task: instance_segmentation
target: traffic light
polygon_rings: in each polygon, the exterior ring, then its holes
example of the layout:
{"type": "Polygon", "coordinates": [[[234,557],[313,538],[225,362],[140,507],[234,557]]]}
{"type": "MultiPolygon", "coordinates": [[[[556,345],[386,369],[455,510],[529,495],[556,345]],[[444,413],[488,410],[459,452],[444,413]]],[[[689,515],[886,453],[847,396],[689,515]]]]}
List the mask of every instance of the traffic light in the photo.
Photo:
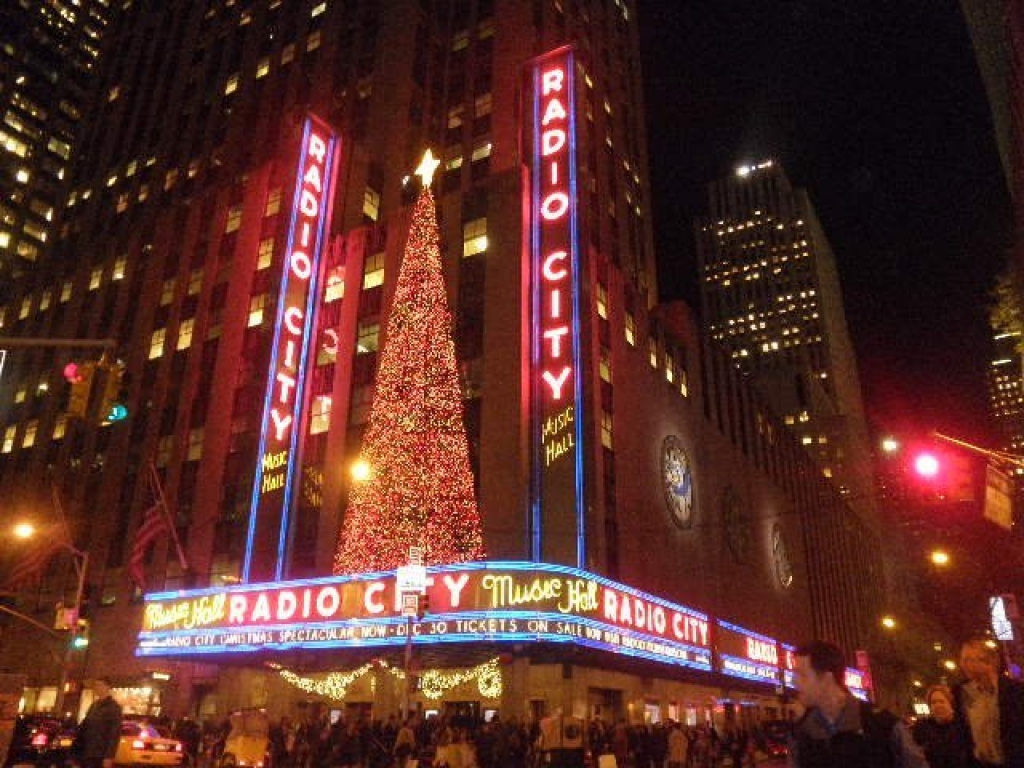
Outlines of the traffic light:
{"type": "Polygon", "coordinates": [[[124,420],[128,414],[127,409],[122,401],[122,381],[124,373],[124,365],[118,361],[102,366],[105,373],[101,402],[98,411],[101,422],[108,423],[124,420]]]}
{"type": "Polygon", "coordinates": [[[67,412],[70,417],[81,419],[86,419],[88,415],[94,377],[97,365],[93,362],[86,362],[81,364],[69,363],[64,369],[64,375],[70,384],[70,391],[67,412]]]}
{"type": "Polygon", "coordinates": [[[419,596],[419,610],[418,612],[421,618],[430,612],[430,601],[429,594],[425,593],[419,596]]]}
{"type": "Polygon", "coordinates": [[[920,451],[913,458],[913,469],[925,491],[944,501],[963,502],[973,501],[975,497],[975,474],[969,458],[950,451],[920,451]]]}
{"type": "Polygon", "coordinates": [[[83,649],[89,646],[89,631],[90,625],[88,620],[79,618],[77,630],[72,640],[72,647],[76,649],[83,649]]]}

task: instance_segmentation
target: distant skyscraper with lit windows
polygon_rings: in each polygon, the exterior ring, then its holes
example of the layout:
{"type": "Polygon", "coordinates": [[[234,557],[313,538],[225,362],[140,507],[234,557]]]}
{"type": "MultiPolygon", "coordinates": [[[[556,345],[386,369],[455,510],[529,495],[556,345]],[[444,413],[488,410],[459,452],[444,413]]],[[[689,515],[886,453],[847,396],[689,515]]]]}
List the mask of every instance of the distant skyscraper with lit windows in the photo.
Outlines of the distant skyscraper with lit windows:
{"type": "Polygon", "coordinates": [[[696,229],[703,323],[709,336],[762,392],[779,417],[793,427],[808,450],[817,456],[823,472],[854,497],[867,497],[871,479],[867,433],[857,367],[848,332],[834,254],[806,191],[792,186],[782,168],[771,159],[740,167],[729,177],[713,181],[708,188],[708,215],[697,220],[696,229]]]}
{"type": "Polygon", "coordinates": [[[109,3],[104,0],[40,0],[36,2],[5,3],[0,10],[0,102],[4,112],[0,128],[0,301],[4,300],[12,280],[37,261],[51,239],[54,218],[65,192],[74,136],[100,50],[100,40],[109,18],[109,3]]]}
{"type": "Polygon", "coordinates": [[[1017,349],[1020,337],[1020,333],[999,333],[994,336],[994,355],[988,374],[988,384],[990,408],[1000,439],[1000,448],[1014,453],[1024,452],[1024,358],[1017,349]]]}

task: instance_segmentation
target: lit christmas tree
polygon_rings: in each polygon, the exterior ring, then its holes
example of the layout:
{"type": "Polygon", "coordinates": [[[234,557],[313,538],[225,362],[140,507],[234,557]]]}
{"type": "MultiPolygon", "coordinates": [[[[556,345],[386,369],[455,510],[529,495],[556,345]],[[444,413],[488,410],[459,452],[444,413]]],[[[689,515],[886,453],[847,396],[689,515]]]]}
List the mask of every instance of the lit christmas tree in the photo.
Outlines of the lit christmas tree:
{"type": "Polygon", "coordinates": [[[428,185],[437,163],[429,151],[417,172],[423,179],[423,190],[415,205],[380,361],[371,415],[363,441],[359,463],[367,469],[365,480],[353,482],[334,565],[335,574],[393,569],[408,562],[410,546],[423,547],[425,565],[481,560],[485,555],[469,457],[449,312],[441,268],[435,203],[428,185]]]}

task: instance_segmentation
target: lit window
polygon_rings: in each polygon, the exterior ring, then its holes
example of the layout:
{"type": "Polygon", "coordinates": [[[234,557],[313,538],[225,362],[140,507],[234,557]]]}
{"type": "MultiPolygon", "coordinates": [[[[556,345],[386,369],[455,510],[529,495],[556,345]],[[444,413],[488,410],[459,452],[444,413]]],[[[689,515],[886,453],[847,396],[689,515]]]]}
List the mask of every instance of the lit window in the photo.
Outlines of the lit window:
{"type": "MultiPolygon", "coordinates": [[[[45,311],[50,307],[52,299],[52,293],[51,289],[47,289],[42,292],[40,303],[40,311],[45,311]]],[[[2,318],[2,313],[0,313],[0,318],[2,318]]],[[[0,325],[2,325],[1,321],[0,325]]]]}
{"type": "Polygon", "coordinates": [[[607,300],[607,288],[602,284],[597,282],[596,289],[596,304],[597,314],[603,319],[607,319],[608,315],[607,300]]]}
{"type": "Polygon", "coordinates": [[[599,373],[602,380],[608,383],[612,383],[612,378],[610,352],[607,348],[602,347],[600,352],[599,373]]]}
{"type": "Polygon", "coordinates": [[[362,288],[365,290],[382,285],[384,281],[384,252],[378,252],[368,257],[365,262],[362,288]]]}
{"type": "Polygon", "coordinates": [[[490,157],[492,146],[490,142],[486,142],[476,146],[472,152],[471,161],[475,162],[490,157]]]}
{"type": "Polygon", "coordinates": [[[148,357],[151,360],[159,358],[163,355],[166,335],[166,329],[162,328],[154,331],[151,337],[150,347],[148,357]]]}
{"type": "Polygon", "coordinates": [[[469,32],[467,28],[454,33],[452,44],[452,52],[467,48],[469,43],[469,32]]]}
{"type": "Polygon", "coordinates": [[[667,352],[665,355],[665,375],[666,379],[669,383],[673,383],[675,380],[675,365],[673,356],[667,352]]]}
{"type": "Polygon", "coordinates": [[[269,268],[272,263],[274,252],[275,239],[271,238],[266,238],[261,240],[258,247],[258,255],[256,267],[257,271],[269,268]]]}
{"type": "Polygon", "coordinates": [[[109,89],[107,97],[108,102],[113,102],[119,98],[120,90],[119,86],[115,85],[109,89]]]}
{"type": "Polygon", "coordinates": [[[649,339],[649,361],[652,368],[658,368],[658,357],[657,344],[656,340],[652,338],[653,339],[649,339]]]}
{"type": "Polygon", "coordinates": [[[27,392],[25,387],[21,387],[15,392],[14,401],[16,403],[24,403],[27,396],[27,392]]]}
{"type": "Polygon", "coordinates": [[[627,343],[631,346],[635,346],[635,319],[632,313],[626,311],[625,316],[625,323],[624,332],[627,343]]]}
{"type": "Polygon", "coordinates": [[[173,301],[176,284],[176,278],[170,278],[165,280],[164,280],[161,291],[160,306],[165,306],[169,304],[173,301]]]}
{"type": "Polygon", "coordinates": [[[238,87],[239,77],[238,73],[233,73],[227,80],[224,90],[224,95],[229,95],[235,92],[238,87]]]}
{"type": "Polygon", "coordinates": [[[328,275],[327,279],[324,302],[329,303],[342,299],[344,296],[345,283],[344,276],[344,266],[339,266],[332,269],[328,275]]]}
{"type": "Polygon", "coordinates": [[[268,217],[276,214],[280,211],[282,195],[282,189],[278,187],[269,191],[264,213],[264,217],[268,217]]]}
{"type": "Polygon", "coordinates": [[[327,4],[326,2],[322,2],[317,5],[311,10],[311,18],[315,18],[325,12],[327,4]]]}
{"type": "Polygon", "coordinates": [[[16,180],[20,183],[26,183],[30,180],[30,175],[28,170],[24,168],[20,168],[16,173],[16,180]]]}
{"type": "Polygon", "coordinates": [[[481,117],[490,114],[492,110],[492,96],[490,92],[477,97],[475,101],[475,117],[481,117]]]}
{"type": "Polygon", "coordinates": [[[176,182],[178,174],[177,169],[172,169],[166,172],[164,187],[164,191],[168,190],[173,187],[176,182]]]}
{"type": "Polygon", "coordinates": [[[306,49],[308,53],[319,48],[321,41],[321,35],[320,30],[317,30],[308,35],[306,49]]]}
{"type": "Polygon", "coordinates": [[[486,251],[488,246],[487,227],[487,220],[485,216],[465,223],[463,229],[463,257],[469,257],[486,251]]]}
{"type": "Polygon", "coordinates": [[[122,280],[125,275],[127,261],[127,257],[122,255],[116,259],[113,270],[112,279],[115,280],[122,280]]]}
{"type": "Polygon", "coordinates": [[[364,189],[364,199],[362,211],[364,215],[373,221],[377,221],[379,216],[380,197],[380,193],[368,186],[364,189]]]}
{"type": "Polygon", "coordinates": [[[10,246],[11,234],[6,231],[0,231],[0,248],[7,248],[10,246]]]}
{"type": "Polygon", "coordinates": [[[27,296],[22,299],[19,310],[19,319],[24,319],[28,317],[31,311],[31,297],[27,296]]]}
{"type": "Polygon", "coordinates": [[[684,368],[679,371],[679,382],[680,392],[683,397],[688,397],[689,392],[688,387],[688,377],[687,372],[684,368]]]}
{"type": "Polygon", "coordinates": [[[332,397],[328,395],[321,395],[314,398],[312,405],[311,419],[310,424],[310,434],[320,434],[328,431],[332,406],[332,397]]]}
{"type": "Polygon", "coordinates": [[[249,313],[247,327],[259,326],[263,320],[264,309],[266,305],[267,297],[266,293],[250,297],[249,313]]]}
{"type": "Polygon", "coordinates": [[[65,303],[70,300],[72,293],[72,285],[71,281],[65,281],[61,287],[60,299],[60,303],[65,303]]]}
{"type": "Polygon", "coordinates": [[[236,231],[240,228],[242,216],[242,206],[240,205],[229,208],[225,229],[225,235],[236,231]]]}
{"type": "Polygon", "coordinates": [[[100,287],[102,280],[103,270],[103,266],[95,266],[90,273],[89,290],[94,290],[100,287]]]}
{"type": "Polygon", "coordinates": [[[34,419],[28,422],[27,422],[22,442],[22,448],[29,448],[34,445],[38,427],[38,420],[34,419]]]}
{"type": "Polygon", "coordinates": [[[357,333],[357,354],[364,354],[377,351],[379,339],[379,321],[375,318],[364,320],[359,322],[357,333]]]}
{"type": "Polygon", "coordinates": [[[191,296],[199,294],[202,286],[204,270],[200,268],[192,271],[189,276],[189,281],[187,291],[187,295],[191,296]]]}
{"type": "Polygon", "coordinates": [[[65,436],[67,424],[67,417],[63,414],[59,414],[56,419],[53,432],[53,439],[57,440],[61,439],[65,436]]]}
{"type": "Polygon", "coordinates": [[[13,447],[16,430],[16,425],[10,425],[5,429],[3,443],[0,447],[0,452],[5,453],[11,453],[13,447]]]}
{"type": "Polygon", "coordinates": [[[463,162],[463,158],[460,151],[460,153],[452,157],[446,162],[445,167],[446,171],[452,171],[457,170],[462,167],[463,162]]]}
{"type": "Polygon", "coordinates": [[[460,104],[450,109],[448,113],[448,128],[451,129],[457,128],[463,124],[463,118],[464,106],[460,104]]]}
{"type": "Polygon", "coordinates": [[[290,43],[282,49],[281,60],[282,65],[289,63],[294,60],[294,53],[295,47],[293,43],[290,43]]]}
{"type": "Polygon", "coordinates": [[[186,461],[199,461],[202,457],[204,438],[204,428],[198,427],[189,431],[188,445],[186,461]]]}
{"type": "Polygon", "coordinates": [[[265,77],[269,73],[270,65],[269,57],[263,57],[258,62],[255,79],[259,79],[265,77]]]}
{"type": "Polygon", "coordinates": [[[610,450],[614,450],[613,435],[613,426],[612,415],[606,411],[601,411],[601,443],[603,447],[610,450]]]}
{"type": "Polygon", "coordinates": [[[180,351],[188,349],[191,345],[194,325],[194,318],[189,318],[182,321],[179,327],[179,331],[177,340],[176,349],[180,351]]]}

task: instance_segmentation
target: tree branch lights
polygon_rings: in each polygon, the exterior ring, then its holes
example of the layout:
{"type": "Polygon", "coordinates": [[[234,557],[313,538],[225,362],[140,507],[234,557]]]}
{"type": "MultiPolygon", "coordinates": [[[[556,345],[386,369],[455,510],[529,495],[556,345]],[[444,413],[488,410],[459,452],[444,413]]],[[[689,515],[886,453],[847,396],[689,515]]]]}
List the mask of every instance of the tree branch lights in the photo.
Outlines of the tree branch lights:
{"type": "Polygon", "coordinates": [[[427,698],[435,700],[440,699],[446,691],[470,680],[476,680],[479,692],[485,698],[493,699],[501,696],[503,689],[503,681],[498,659],[496,658],[470,669],[458,670],[428,670],[421,675],[420,687],[421,691],[427,698]]]}
{"type": "MultiPolygon", "coordinates": [[[[429,669],[421,675],[420,690],[426,698],[433,700],[441,699],[445,692],[471,680],[475,680],[481,696],[487,699],[498,699],[503,693],[503,678],[497,657],[477,666],[466,669],[429,669]]],[[[398,680],[404,680],[406,676],[403,670],[391,666],[382,660],[374,660],[348,672],[332,672],[322,679],[301,676],[277,664],[267,665],[277,670],[282,678],[298,689],[338,701],[344,700],[351,685],[376,668],[384,669],[398,680]]],[[[377,682],[375,676],[371,682],[375,691],[377,682]]]]}
{"type": "Polygon", "coordinates": [[[363,441],[360,459],[369,466],[369,478],[352,485],[334,565],[335,574],[394,569],[407,561],[410,545],[423,547],[425,564],[446,564],[483,559],[485,554],[469,456],[449,311],[441,267],[435,201],[428,187],[422,192],[415,205],[380,362],[370,420],[363,441]]]}

